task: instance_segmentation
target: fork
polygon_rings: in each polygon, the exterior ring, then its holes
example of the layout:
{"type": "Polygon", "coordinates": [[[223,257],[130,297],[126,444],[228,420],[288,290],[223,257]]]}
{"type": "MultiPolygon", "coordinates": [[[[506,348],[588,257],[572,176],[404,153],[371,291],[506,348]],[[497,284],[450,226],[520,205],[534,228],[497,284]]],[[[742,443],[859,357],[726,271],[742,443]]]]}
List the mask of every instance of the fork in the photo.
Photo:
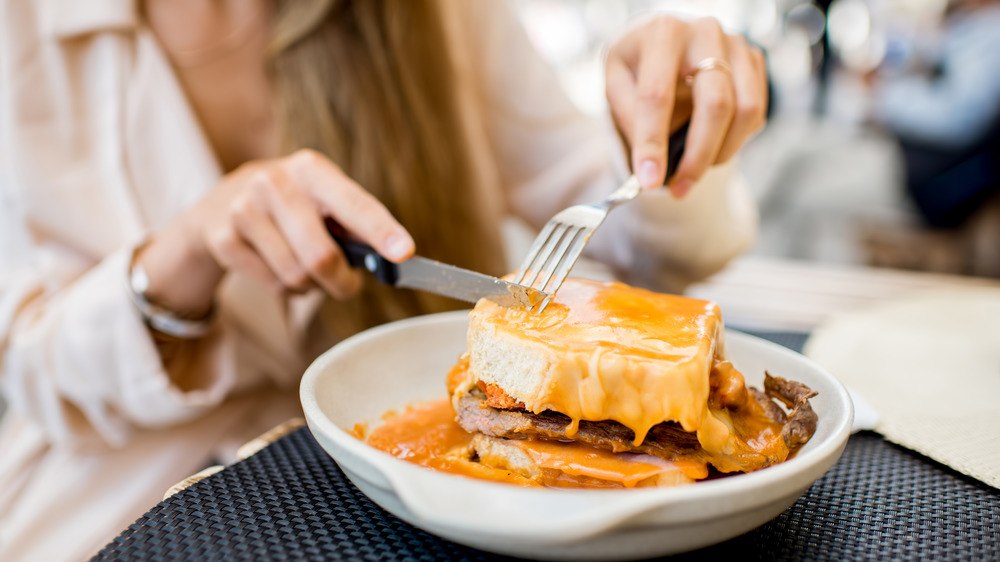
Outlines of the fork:
{"type": "MultiPolygon", "coordinates": [[[[542,313],[567,277],[593,233],[603,222],[612,209],[637,197],[642,189],[636,176],[632,175],[622,185],[603,200],[597,203],[574,205],[563,210],[550,219],[536,237],[525,259],[514,275],[514,283],[528,287],[533,287],[548,295],[539,305],[538,312],[542,313]]],[[[667,169],[669,178],[678,165],[684,150],[689,123],[686,123],[671,135],[668,142],[667,169]]]]}

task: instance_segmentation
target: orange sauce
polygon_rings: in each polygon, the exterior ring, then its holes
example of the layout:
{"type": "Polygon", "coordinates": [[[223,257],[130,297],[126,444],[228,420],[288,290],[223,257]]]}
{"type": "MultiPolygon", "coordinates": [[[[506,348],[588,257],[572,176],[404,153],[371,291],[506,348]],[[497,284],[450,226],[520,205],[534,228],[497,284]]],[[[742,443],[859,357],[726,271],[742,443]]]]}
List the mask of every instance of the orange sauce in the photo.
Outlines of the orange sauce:
{"type": "Polygon", "coordinates": [[[448,399],[441,399],[417,406],[390,418],[383,424],[372,431],[367,440],[371,446],[412,463],[449,473],[489,480],[506,482],[527,486],[538,485],[529,480],[507,471],[492,468],[470,460],[470,450],[472,436],[456,423],[454,412],[448,399]]]}
{"type": "Polygon", "coordinates": [[[347,431],[347,433],[360,440],[364,440],[368,432],[368,423],[362,422],[354,425],[352,429],[347,431]]]}

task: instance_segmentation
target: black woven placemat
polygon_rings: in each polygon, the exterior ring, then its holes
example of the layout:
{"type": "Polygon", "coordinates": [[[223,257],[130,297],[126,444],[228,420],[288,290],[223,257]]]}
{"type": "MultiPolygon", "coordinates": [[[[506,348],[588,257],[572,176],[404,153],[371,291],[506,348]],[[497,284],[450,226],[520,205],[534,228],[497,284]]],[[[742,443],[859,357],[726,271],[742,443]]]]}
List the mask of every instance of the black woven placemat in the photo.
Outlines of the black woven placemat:
{"type": "MultiPolygon", "coordinates": [[[[158,504],[103,549],[94,560],[493,560],[506,559],[446,541],[417,529],[388,514],[359,492],[303,427],[257,453],[158,504]]],[[[712,559],[769,560],[1000,560],[1000,492],[887,442],[876,434],[864,433],[852,436],[840,461],[788,510],[764,526],[721,544],[674,558],[678,560],[712,559]]],[[[797,349],[805,338],[801,335],[762,334],[797,349]]]]}

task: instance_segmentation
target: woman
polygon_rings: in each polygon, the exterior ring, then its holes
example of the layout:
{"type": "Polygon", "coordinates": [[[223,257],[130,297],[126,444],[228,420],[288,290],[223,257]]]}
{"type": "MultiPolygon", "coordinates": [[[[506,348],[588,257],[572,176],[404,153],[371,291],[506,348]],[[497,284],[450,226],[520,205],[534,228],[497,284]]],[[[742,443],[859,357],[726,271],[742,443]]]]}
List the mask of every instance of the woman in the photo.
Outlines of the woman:
{"type": "Polygon", "coordinates": [[[233,447],[297,412],[296,387],[303,368],[318,352],[344,336],[373,324],[451,306],[439,298],[382,287],[350,269],[322,227],[328,216],[396,262],[420,254],[492,274],[505,273],[498,221],[509,212],[537,227],[568,203],[598,200],[624,179],[630,166],[651,190],[664,182],[665,138],[679,123],[691,119],[686,153],[670,186],[616,211],[590,244],[591,253],[634,282],[673,291],[716,270],[749,243],[757,220],[745,191],[723,164],[763,122],[766,92],[761,54],[708,20],[688,23],[662,16],[639,24],[614,44],[607,59],[607,92],[617,135],[575,112],[503,3],[428,1],[100,0],[83,7],[54,0],[4,0],[0,52],[0,169],[4,203],[0,220],[0,382],[9,405],[0,433],[0,559],[65,559],[91,554],[157,500],[169,485],[214,461],[230,461],[233,447]]]}

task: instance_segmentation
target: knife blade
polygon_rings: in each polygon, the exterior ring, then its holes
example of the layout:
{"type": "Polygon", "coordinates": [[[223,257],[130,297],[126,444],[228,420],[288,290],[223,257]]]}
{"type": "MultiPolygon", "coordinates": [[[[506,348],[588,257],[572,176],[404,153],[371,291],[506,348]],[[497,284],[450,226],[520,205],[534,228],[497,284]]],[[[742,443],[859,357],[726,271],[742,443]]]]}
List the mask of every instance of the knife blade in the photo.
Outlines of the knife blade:
{"type": "Polygon", "coordinates": [[[544,300],[549,295],[535,289],[419,256],[414,256],[398,265],[382,256],[369,245],[350,239],[330,228],[331,234],[342,250],[351,266],[363,268],[372,274],[378,281],[393,286],[421,290],[473,303],[484,297],[504,307],[518,306],[530,308],[544,300]]]}

